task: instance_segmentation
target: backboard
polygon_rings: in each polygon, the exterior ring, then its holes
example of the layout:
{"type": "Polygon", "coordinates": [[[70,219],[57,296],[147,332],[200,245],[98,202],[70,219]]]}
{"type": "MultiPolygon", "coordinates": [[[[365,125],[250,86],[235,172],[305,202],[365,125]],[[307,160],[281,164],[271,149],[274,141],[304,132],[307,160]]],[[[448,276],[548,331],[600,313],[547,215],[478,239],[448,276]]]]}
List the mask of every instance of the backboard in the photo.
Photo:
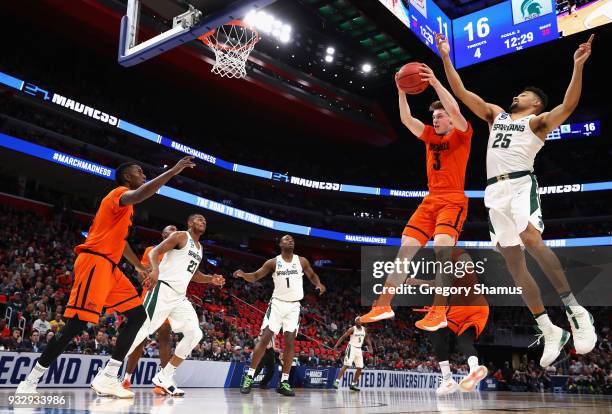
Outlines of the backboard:
{"type": "Polygon", "coordinates": [[[127,12],[121,21],[118,57],[118,62],[123,66],[128,67],[138,64],[183,44],[192,41],[229,21],[243,19],[251,10],[259,10],[277,1],[275,0],[135,0],[127,0],[127,12]],[[149,10],[167,20],[172,21],[171,28],[139,44],[138,37],[141,8],[149,10]]]}

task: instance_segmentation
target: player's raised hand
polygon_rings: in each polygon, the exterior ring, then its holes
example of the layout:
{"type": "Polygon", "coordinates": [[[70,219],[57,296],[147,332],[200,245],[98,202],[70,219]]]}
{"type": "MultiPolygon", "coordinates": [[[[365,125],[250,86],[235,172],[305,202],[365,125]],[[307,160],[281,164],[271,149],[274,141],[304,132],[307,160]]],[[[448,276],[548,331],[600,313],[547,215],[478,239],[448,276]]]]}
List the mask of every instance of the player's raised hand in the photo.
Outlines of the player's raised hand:
{"type": "Polygon", "coordinates": [[[174,173],[176,175],[180,174],[185,168],[191,168],[195,167],[195,163],[193,161],[194,157],[192,156],[187,156],[178,161],[176,165],[171,169],[174,173]]]}
{"type": "Polygon", "coordinates": [[[225,283],[225,278],[221,275],[216,274],[212,275],[212,284],[218,286],[223,286],[225,283]]]}
{"type": "Polygon", "coordinates": [[[441,33],[436,33],[435,39],[436,43],[436,46],[439,52],[442,57],[449,56],[450,52],[450,45],[446,36],[441,33]]]}
{"type": "Polygon", "coordinates": [[[575,65],[584,65],[584,64],[591,54],[591,48],[592,42],[595,36],[594,34],[591,34],[589,40],[585,43],[580,44],[574,55],[574,59],[575,65]]]}
{"type": "Polygon", "coordinates": [[[433,71],[430,67],[425,64],[421,64],[422,68],[418,75],[420,75],[422,80],[425,81],[429,82],[430,85],[434,87],[441,82],[437,79],[433,71]]]}
{"type": "Polygon", "coordinates": [[[244,271],[239,269],[240,270],[236,270],[233,274],[233,277],[236,278],[244,278],[245,274],[244,271]]]}

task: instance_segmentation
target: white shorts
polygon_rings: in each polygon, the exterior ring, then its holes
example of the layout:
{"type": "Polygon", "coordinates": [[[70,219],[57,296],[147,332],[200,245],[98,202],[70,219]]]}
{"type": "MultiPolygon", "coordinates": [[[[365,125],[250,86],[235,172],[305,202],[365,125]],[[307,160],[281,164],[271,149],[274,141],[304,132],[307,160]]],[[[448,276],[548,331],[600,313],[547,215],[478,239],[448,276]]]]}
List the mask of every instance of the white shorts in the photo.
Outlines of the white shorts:
{"type": "Polygon", "coordinates": [[[356,368],[360,368],[360,369],[364,368],[363,352],[361,348],[354,347],[349,344],[347,347],[344,360],[343,365],[350,367],[354,363],[356,368]]]}
{"type": "Polygon", "coordinates": [[[280,332],[281,328],[285,332],[295,332],[296,334],[299,327],[300,313],[301,305],[299,301],[291,302],[287,302],[272,297],[262,323],[261,330],[263,330],[267,327],[276,335],[280,332]]]}
{"type": "Polygon", "coordinates": [[[199,329],[199,321],[196,313],[192,305],[184,295],[177,294],[171,287],[159,281],[155,288],[149,292],[145,297],[143,306],[147,312],[148,318],[147,322],[143,325],[143,329],[147,329],[147,336],[155,333],[168,318],[172,331],[177,333],[193,331],[199,329]]]}
{"type": "Polygon", "coordinates": [[[486,187],[484,200],[488,213],[490,235],[494,246],[506,247],[523,245],[519,235],[526,230],[530,222],[541,234],[544,229],[537,181],[535,175],[529,175],[519,178],[500,181],[486,187]]]}

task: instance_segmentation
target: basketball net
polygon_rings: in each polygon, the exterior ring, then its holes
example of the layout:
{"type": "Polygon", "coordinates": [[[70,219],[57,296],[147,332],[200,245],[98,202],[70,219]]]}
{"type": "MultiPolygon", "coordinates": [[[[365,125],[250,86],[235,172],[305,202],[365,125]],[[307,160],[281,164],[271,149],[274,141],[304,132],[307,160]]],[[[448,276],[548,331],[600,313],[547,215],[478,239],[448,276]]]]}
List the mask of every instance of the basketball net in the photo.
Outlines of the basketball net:
{"type": "Polygon", "coordinates": [[[246,62],[255,45],[260,39],[259,35],[256,29],[244,21],[234,20],[223,25],[198,38],[214,52],[216,61],[211,71],[220,76],[230,78],[243,78],[247,76],[246,67],[246,62]]]}

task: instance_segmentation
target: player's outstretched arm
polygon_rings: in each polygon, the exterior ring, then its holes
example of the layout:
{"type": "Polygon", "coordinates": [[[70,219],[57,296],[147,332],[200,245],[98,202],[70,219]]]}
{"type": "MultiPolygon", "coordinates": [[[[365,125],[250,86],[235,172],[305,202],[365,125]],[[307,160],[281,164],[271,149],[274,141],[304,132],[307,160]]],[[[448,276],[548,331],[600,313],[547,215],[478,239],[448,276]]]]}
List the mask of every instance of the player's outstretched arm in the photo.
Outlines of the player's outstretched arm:
{"type": "Polygon", "coordinates": [[[151,269],[150,271],[151,287],[156,285],[159,275],[159,268],[158,257],[176,248],[183,248],[187,243],[188,237],[186,232],[182,231],[175,231],[159,244],[150,251],[148,256],[151,269]]]}
{"type": "Polygon", "coordinates": [[[233,275],[235,279],[236,278],[243,278],[246,282],[252,283],[261,279],[274,271],[276,264],[276,259],[268,259],[261,268],[256,271],[252,273],[246,273],[240,269],[235,271],[233,275]]]}
{"type": "Polygon", "coordinates": [[[355,328],[351,327],[340,337],[334,346],[333,349],[335,349],[349,336],[353,333],[354,329],[355,328]]]}
{"type": "Polygon", "coordinates": [[[197,270],[191,280],[192,282],[204,284],[211,284],[222,287],[225,283],[225,278],[221,275],[216,274],[210,275],[205,274],[199,270],[197,270]]]}
{"type": "Polygon", "coordinates": [[[123,256],[134,268],[138,274],[141,284],[148,276],[148,269],[139,261],[137,256],[134,252],[130,245],[126,242],[124,247],[123,256]]]}
{"type": "Polygon", "coordinates": [[[442,57],[446,76],[452,91],[456,97],[460,100],[475,114],[480,118],[492,124],[495,118],[503,109],[496,105],[490,104],[484,101],[481,97],[466,89],[458,73],[452,63],[450,56],[450,47],[447,37],[439,32],[436,36],[436,46],[442,57]]]}
{"type": "Polygon", "coordinates": [[[595,35],[593,33],[587,42],[580,44],[574,55],[574,65],[572,77],[564,98],[563,102],[549,112],[542,113],[530,121],[530,125],[532,129],[541,139],[545,140],[547,134],[559,127],[573,112],[577,106],[581,96],[584,65],[591,54],[591,45],[595,35]]]}
{"type": "Polygon", "coordinates": [[[410,107],[407,101],[406,93],[402,91],[398,87],[399,104],[400,118],[402,123],[409,129],[411,133],[417,137],[420,137],[423,133],[425,126],[421,121],[417,119],[412,116],[410,107]]]}
{"type": "Polygon", "coordinates": [[[459,106],[456,100],[448,90],[446,89],[435,75],[432,69],[428,66],[423,64],[422,70],[420,73],[422,80],[429,82],[436,92],[441,103],[451,119],[455,128],[462,132],[468,131],[468,123],[461,113],[459,106]]]}
{"type": "Polygon", "coordinates": [[[326,292],[326,288],[321,282],[319,276],[315,273],[307,259],[303,257],[300,257],[300,262],[302,266],[304,273],[315,287],[315,289],[319,290],[319,296],[326,292]]]}
{"type": "Polygon", "coordinates": [[[193,168],[195,164],[191,155],[183,158],[173,167],[159,176],[144,184],[142,186],[135,190],[126,191],[120,198],[120,203],[122,206],[138,204],[151,197],[164,185],[173,177],[181,173],[186,168],[193,168]]]}

